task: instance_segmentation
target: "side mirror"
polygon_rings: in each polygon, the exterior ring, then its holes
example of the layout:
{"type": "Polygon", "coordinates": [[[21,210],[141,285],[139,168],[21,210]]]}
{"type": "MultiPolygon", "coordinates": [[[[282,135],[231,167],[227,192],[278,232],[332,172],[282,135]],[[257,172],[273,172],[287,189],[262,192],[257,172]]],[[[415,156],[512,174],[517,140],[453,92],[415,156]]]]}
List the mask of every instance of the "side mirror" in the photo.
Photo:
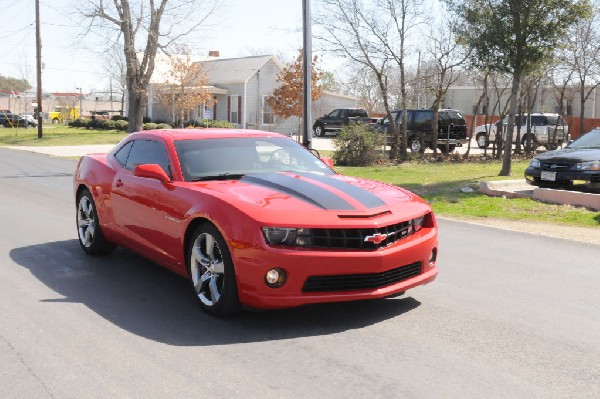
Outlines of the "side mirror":
{"type": "Polygon", "coordinates": [[[165,172],[160,165],[156,164],[141,164],[136,166],[133,172],[134,176],[138,177],[154,179],[159,181],[163,183],[169,183],[172,181],[169,177],[165,172]]]}

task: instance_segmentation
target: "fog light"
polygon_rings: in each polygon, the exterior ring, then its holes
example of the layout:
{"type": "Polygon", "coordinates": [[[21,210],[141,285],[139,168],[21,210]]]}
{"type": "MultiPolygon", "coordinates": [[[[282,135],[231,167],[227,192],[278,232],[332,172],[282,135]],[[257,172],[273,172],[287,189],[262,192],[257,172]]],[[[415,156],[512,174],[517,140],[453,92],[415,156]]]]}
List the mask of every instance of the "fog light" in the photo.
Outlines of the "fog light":
{"type": "Polygon", "coordinates": [[[433,248],[430,254],[429,262],[429,266],[432,267],[434,266],[437,258],[437,248],[433,248]]]}
{"type": "Polygon", "coordinates": [[[268,271],[265,276],[265,282],[268,286],[272,288],[276,288],[281,286],[285,283],[286,279],[286,275],[283,269],[275,268],[268,271]]]}

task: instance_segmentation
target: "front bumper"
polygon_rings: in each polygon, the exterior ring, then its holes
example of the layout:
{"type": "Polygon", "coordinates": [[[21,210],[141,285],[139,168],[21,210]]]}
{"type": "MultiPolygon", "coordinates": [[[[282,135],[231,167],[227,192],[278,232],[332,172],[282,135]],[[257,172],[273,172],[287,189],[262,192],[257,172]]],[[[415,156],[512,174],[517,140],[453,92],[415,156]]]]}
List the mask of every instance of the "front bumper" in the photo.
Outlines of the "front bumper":
{"type": "Polygon", "coordinates": [[[373,251],[328,251],[285,249],[266,247],[247,249],[240,253],[236,252],[234,257],[240,302],[244,305],[253,308],[271,309],[301,306],[307,304],[350,301],[388,297],[434,280],[438,273],[435,262],[429,263],[432,251],[437,252],[437,228],[431,228],[413,235],[408,240],[402,240],[382,249],[373,251]],[[309,277],[322,276],[337,276],[377,274],[415,264],[420,263],[420,271],[417,275],[385,285],[370,289],[343,290],[314,292],[305,290],[305,283],[309,277]],[[283,269],[287,275],[286,283],[278,288],[269,288],[264,281],[265,272],[273,268],[283,269]]]}
{"type": "Polygon", "coordinates": [[[600,189],[600,171],[562,171],[556,172],[555,180],[542,180],[541,175],[541,169],[537,168],[528,167],[524,173],[526,181],[530,184],[537,186],[560,187],[565,187],[582,186],[591,189],[600,189]]]}

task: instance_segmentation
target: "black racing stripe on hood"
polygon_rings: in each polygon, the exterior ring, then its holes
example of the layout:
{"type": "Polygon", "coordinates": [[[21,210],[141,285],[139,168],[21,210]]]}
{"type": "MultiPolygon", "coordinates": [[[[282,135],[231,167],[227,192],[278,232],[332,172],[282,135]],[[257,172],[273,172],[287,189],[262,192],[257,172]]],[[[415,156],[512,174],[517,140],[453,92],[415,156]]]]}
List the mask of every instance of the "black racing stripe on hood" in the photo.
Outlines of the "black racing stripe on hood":
{"type": "Polygon", "coordinates": [[[298,175],[312,179],[330,186],[345,193],[355,199],[368,209],[375,208],[385,205],[384,201],[371,192],[369,191],[341,180],[325,175],[317,173],[301,172],[297,172],[298,175]]]}
{"type": "Polygon", "coordinates": [[[241,181],[246,183],[259,185],[265,187],[290,195],[326,210],[356,210],[353,206],[342,198],[323,188],[309,182],[281,173],[261,173],[259,174],[250,174],[243,177],[241,181]]]}

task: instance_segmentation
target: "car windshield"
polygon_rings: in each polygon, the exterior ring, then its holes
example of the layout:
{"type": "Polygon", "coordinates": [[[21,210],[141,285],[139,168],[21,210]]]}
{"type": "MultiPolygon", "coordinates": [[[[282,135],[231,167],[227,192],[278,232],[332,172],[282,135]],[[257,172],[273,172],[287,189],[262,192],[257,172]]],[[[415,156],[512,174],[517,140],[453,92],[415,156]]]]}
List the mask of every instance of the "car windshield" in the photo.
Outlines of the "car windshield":
{"type": "Polygon", "coordinates": [[[186,181],[232,178],[240,178],[246,174],[285,171],[317,172],[328,174],[334,173],[319,159],[293,140],[283,137],[236,137],[234,138],[219,138],[184,140],[175,140],[175,146],[184,176],[186,181]]]}
{"type": "Polygon", "coordinates": [[[577,139],[567,146],[568,148],[575,149],[600,149],[600,129],[595,129],[585,134],[577,139]]]}

